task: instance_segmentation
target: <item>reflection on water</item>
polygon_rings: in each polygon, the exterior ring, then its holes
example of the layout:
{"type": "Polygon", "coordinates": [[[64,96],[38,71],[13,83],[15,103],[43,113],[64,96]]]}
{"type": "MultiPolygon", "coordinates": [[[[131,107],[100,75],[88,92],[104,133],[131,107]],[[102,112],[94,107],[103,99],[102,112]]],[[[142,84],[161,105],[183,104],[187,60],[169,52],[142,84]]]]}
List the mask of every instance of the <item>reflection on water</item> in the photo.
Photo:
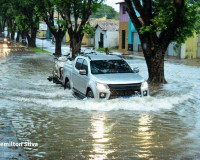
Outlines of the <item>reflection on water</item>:
{"type": "Polygon", "coordinates": [[[153,143],[152,136],[155,134],[152,130],[151,132],[152,125],[151,127],[152,123],[152,117],[150,115],[146,114],[141,114],[140,116],[138,130],[137,134],[134,136],[140,138],[140,143],[136,144],[138,148],[140,148],[137,152],[138,157],[143,158],[149,159],[147,158],[151,155],[152,155],[151,151],[148,149],[152,147],[153,143]]]}
{"type": "MultiPolygon", "coordinates": [[[[71,91],[63,89],[60,85],[56,85],[47,81],[47,77],[52,73],[53,61],[53,57],[48,55],[28,53],[30,54],[10,52],[7,57],[1,50],[0,65],[0,116],[5,116],[11,119],[17,131],[17,135],[22,142],[29,141],[40,144],[37,148],[27,147],[25,149],[30,159],[67,159],[100,159],[170,159],[200,159],[200,132],[199,128],[200,124],[200,101],[199,97],[200,93],[200,76],[199,71],[200,67],[191,67],[179,64],[166,63],[166,78],[169,83],[158,87],[151,90],[152,96],[144,98],[116,99],[107,101],[99,102],[92,100],[78,100],[72,96],[71,91]]],[[[147,72],[146,65],[143,60],[134,59],[128,61],[132,67],[136,66],[140,68],[140,74],[147,79],[147,72]]]]}
{"type": "Polygon", "coordinates": [[[92,127],[91,134],[93,138],[93,142],[92,147],[93,145],[93,150],[91,152],[90,159],[94,159],[99,160],[108,159],[107,155],[115,151],[113,150],[109,150],[107,146],[107,143],[108,145],[110,139],[106,133],[106,129],[105,122],[106,118],[104,113],[101,114],[97,112],[98,113],[93,114],[92,119],[91,117],[91,121],[92,127]]]}
{"type": "Polygon", "coordinates": [[[0,57],[6,57],[10,54],[11,50],[8,46],[7,44],[0,44],[0,57]]]}

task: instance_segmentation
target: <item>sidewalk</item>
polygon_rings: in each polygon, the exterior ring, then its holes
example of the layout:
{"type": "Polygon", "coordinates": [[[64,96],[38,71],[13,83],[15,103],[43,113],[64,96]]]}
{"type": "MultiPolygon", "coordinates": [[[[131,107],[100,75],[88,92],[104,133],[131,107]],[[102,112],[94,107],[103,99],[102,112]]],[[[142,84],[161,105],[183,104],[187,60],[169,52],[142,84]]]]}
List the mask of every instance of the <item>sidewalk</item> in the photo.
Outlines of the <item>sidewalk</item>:
{"type": "MultiPolygon", "coordinates": [[[[165,56],[165,61],[176,63],[179,63],[192,66],[200,66],[200,59],[180,59],[176,57],[172,56],[165,56]]],[[[49,40],[45,39],[41,39],[37,38],[36,43],[36,45],[40,48],[42,48],[52,53],[56,52],[55,51],[55,44],[54,44],[49,40]]],[[[143,52],[128,51],[126,52],[128,53],[124,54],[118,50],[111,50],[111,53],[121,55],[126,59],[136,59],[134,58],[144,59],[144,57],[143,52]]],[[[69,44],[63,43],[62,46],[62,54],[64,55],[70,52],[70,49],[69,44]]],[[[91,48],[93,47],[88,47],[84,45],[82,45],[82,50],[92,49],[91,48]]]]}
{"type": "MultiPolygon", "coordinates": [[[[200,66],[200,59],[181,59],[177,57],[173,56],[168,56],[166,55],[164,59],[164,61],[175,63],[184,64],[184,65],[193,66],[200,66]]],[[[139,52],[129,51],[130,52],[126,52],[128,53],[126,54],[121,55],[126,59],[133,59],[135,58],[144,59],[144,57],[143,52],[139,52]]],[[[122,53],[116,50],[116,51],[113,52],[117,52],[121,54],[122,54],[122,53]]]]}
{"type": "Polygon", "coordinates": [[[0,118],[0,160],[11,159],[23,160],[27,160],[28,158],[23,148],[24,147],[16,146],[10,146],[11,143],[20,143],[18,139],[17,138],[15,130],[10,120],[8,120],[4,118],[0,118]]]}

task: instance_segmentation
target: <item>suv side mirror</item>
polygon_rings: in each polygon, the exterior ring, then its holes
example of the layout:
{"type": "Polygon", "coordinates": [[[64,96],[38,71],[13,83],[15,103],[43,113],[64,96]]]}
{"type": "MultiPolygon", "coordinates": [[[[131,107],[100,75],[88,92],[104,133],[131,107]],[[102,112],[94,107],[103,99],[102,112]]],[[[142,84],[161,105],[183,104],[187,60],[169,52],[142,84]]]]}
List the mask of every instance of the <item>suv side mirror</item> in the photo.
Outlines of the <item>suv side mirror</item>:
{"type": "Polygon", "coordinates": [[[134,68],[133,69],[134,74],[135,73],[139,73],[139,69],[140,68],[136,67],[134,68]]]}
{"type": "Polygon", "coordinates": [[[86,70],[82,69],[84,70],[79,70],[79,74],[82,75],[86,75],[86,73],[87,75],[86,70]]]}

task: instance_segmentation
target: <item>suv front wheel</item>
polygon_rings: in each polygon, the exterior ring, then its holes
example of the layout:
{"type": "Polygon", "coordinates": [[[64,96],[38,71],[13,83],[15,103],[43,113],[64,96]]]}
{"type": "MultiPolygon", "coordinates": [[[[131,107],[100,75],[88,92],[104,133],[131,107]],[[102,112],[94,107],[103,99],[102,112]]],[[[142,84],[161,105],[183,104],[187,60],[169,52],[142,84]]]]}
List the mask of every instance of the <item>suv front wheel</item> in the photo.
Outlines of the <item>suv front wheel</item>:
{"type": "Polygon", "coordinates": [[[90,98],[94,98],[94,95],[91,89],[87,92],[87,97],[90,98]]]}

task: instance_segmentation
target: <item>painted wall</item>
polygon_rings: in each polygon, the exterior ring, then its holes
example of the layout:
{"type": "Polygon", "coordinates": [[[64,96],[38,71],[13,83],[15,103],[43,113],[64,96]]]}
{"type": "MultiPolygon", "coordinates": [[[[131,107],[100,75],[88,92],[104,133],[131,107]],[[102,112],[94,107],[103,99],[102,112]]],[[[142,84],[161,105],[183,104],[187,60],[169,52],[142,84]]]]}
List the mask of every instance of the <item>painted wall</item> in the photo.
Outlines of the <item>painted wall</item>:
{"type": "Polygon", "coordinates": [[[119,25],[119,51],[123,52],[125,54],[128,50],[128,22],[120,22],[119,25]],[[122,49],[122,30],[125,30],[126,31],[125,40],[125,49],[122,49]]]}
{"type": "Polygon", "coordinates": [[[129,17],[129,21],[128,36],[128,50],[130,51],[135,50],[133,51],[138,51],[139,47],[141,44],[141,43],[138,33],[137,35],[137,31],[132,22],[130,18],[129,17]],[[135,36],[137,37],[134,37],[135,36]],[[138,47],[135,47],[136,46],[138,47]],[[138,49],[135,49],[136,48],[138,49]]]}
{"type": "MultiPolygon", "coordinates": [[[[90,38],[86,35],[84,33],[84,36],[82,40],[82,44],[85,45],[89,45],[87,44],[92,45],[91,42],[90,38]]],[[[65,42],[68,43],[70,42],[70,38],[68,32],[66,32],[65,37],[65,42]]]]}
{"type": "Polygon", "coordinates": [[[200,58],[200,34],[198,37],[198,51],[197,58],[200,58]]]}
{"type": "Polygon", "coordinates": [[[98,26],[95,32],[95,49],[98,49],[99,48],[100,34],[101,33],[104,35],[103,40],[104,42],[104,46],[106,42],[105,41],[106,36],[106,32],[101,30],[100,26],[99,28],[98,26]]]}
{"type": "Polygon", "coordinates": [[[186,44],[186,54],[185,52],[186,56],[185,54],[186,57],[184,58],[192,59],[193,58],[197,58],[198,43],[198,35],[194,34],[194,37],[188,38],[185,44],[186,44]]]}
{"type": "Polygon", "coordinates": [[[129,18],[129,16],[127,12],[124,14],[123,13],[123,6],[125,6],[125,3],[121,3],[120,6],[119,17],[119,21],[122,22],[128,22],[129,18]]]}
{"type": "Polygon", "coordinates": [[[99,48],[100,34],[102,33],[104,35],[103,39],[104,43],[103,44],[103,48],[107,48],[106,47],[110,48],[115,47],[119,45],[119,35],[118,31],[104,31],[99,27],[98,26],[95,32],[95,49],[98,49],[99,48]]]}
{"type": "Polygon", "coordinates": [[[177,43],[175,42],[171,42],[168,47],[167,52],[166,50],[166,55],[171,56],[178,56],[178,50],[179,50],[176,46],[177,43]]]}
{"type": "Polygon", "coordinates": [[[106,43],[104,43],[104,48],[109,47],[107,48],[117,47],[119,44],[119,32],[117,31],[107,31],[106,34],[106,38],[105,36],[106,43]]]}

